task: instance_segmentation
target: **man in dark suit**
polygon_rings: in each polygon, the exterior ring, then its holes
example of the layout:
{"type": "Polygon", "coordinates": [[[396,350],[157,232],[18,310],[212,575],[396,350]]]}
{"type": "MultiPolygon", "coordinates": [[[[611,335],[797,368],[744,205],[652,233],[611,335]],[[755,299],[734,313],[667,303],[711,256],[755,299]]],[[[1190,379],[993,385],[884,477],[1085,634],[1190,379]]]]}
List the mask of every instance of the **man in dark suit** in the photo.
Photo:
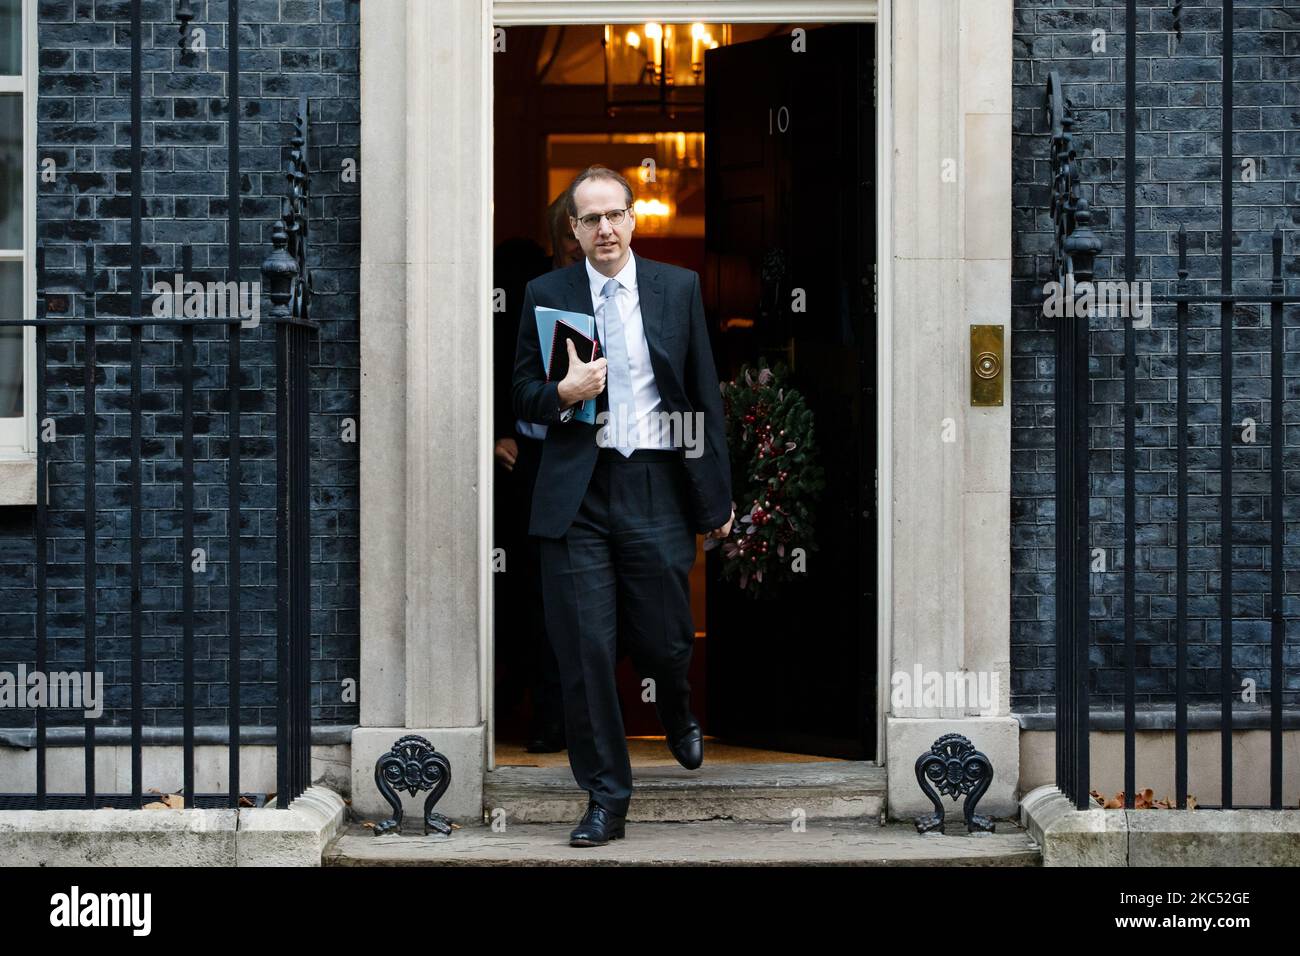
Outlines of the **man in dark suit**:
{"type": "Polygon", "coordinates": [[[570,764],[576,781],[589,795],[588,809],[570,837],[571,846],[595,846],[623,836],[633,781],[614,675],[620,635],[642,677],[652,679],[656,706],[672,754],[687,769],[699,768],[703,758],[702,729],[690,711],[687,675],[694,638],[688,575],[696,557],[695,533],[725,538],[735,517],[718,379],[711,352],[697,273],[633,255],[629,245],[635,222],[632,187],[616,171],[593,165],[578,175],[567,192],[569,213],[585,259],[532,280],[525,289],[513,381],[513,409],[522,420],[547,425],[528,530],[538,536],[547,631],[560,666],[570,764]],[[538,305],[594,316],[600,357],[582,363],[569,343],[569,372],[561,381],[547,381],[534,318],[538,305]],[[575,417],[577,404],[596,397],[597,424],[585,424],[575,417]]]}

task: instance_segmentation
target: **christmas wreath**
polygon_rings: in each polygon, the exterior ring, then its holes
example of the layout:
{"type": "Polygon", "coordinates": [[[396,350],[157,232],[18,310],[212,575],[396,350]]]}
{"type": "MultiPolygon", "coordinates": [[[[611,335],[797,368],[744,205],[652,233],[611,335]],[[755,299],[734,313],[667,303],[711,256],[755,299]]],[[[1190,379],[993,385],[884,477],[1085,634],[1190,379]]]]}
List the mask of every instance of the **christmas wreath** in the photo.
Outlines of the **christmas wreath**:
{"type": "Polygon", "coordinates": [[[770,369],[760,357],[757,367],[744,366],[734,381],[720,383],[731,462],[733,489],[737,490],[736,520],[727,538],[706,540],[705,548],[722,548],[722,576],[752,597],[770,596],[780,583],[794,580],[804,569],[805,553],[816,549],[813,508],[824,486],[824,471],[818,463],[812,414],[799,391],[787,386],[787,369],[780,363],[770,369]]]}

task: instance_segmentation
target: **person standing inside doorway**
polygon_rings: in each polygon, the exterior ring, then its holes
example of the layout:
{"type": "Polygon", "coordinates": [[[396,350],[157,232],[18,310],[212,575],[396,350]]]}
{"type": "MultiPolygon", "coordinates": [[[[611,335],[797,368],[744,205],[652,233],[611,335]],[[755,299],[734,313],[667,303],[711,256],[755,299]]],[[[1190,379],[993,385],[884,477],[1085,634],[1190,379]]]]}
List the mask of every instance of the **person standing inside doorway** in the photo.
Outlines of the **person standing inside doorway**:
{"type": "Polygon", "coordinates": [[[525,749],[531,753],[549,753],[565,749],[563,713],[558,665],[545,632],[536,538],[528,534],[532,498],[546,427],[514,418],[511,408],[511,381],[523,289],[527,281],[552,269],[562,268],[582,260],[581,247],[573,233],[567,213],[566,197],[563,193],[547,208],[546,219],[552,252],[549,257],[530,239],[508,239],[499,245],[494,256],[494,288],[503,292],[507,311],[494,324],[494,389],[495,429],[494,458],[503,472],[495,485],[496,547],[503,547],[508,560],[496,591],[496,616],[499,649],[510,655],[514,679],[506,684],[504,698],[512,704],[525,681],[531,688],[531,715],[525,749]]]}
{"type": "Polygon", "coordinates": [[[719,384],[709,341],[698,273],[634,255],[630,247],[635,225],[634,196],[626,179],[606,166],[590,166],[574,179],[566,193],[569,218],[584,255],[582,261],[531,280],[525,289],[512,387],[514,413],[523,420],[548,426],[536,479],[529,531],[541,539],[539,555],[546,627],[560,669],[569,759],[576,782],[590,795],[587,810],[569,837],[572,846],[598,846],[624,835],[633,777],[614,677],[620,636],[642,678],[650,680],[670,751],[682,766],[695,770],[703,761],[702,730],[690,710],[687,674],[694,640],[688,577],[696,555],[695,533],[725,538],[735,518],[719,384]],[[560,381],[547,381],[534,314],[539,305],[593,316],[600,357],[584,364],[570,348],[568,374],[560,381]],[[589,425],[575,417],[577,403],[596,398],[597,422],[589,425]]]}

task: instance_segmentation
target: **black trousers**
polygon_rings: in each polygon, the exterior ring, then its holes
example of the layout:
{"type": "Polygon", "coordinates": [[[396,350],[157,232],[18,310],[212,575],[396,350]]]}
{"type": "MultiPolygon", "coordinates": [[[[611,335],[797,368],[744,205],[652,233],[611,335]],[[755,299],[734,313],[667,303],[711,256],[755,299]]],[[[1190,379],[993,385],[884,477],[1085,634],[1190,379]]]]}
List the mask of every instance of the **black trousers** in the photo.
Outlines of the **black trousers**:
{"type": "Polygon", "coordinates": [[[575,780],[595,801],[616,815],[626,815],[632,791],[632,775],[614,674],[621,642],[642,678],[653,678],[656,709],[667,734],[677,737],[690,720],[688,672],[695,634],[690,607],[689,574],[696,555],[696,537],[689,523],[686,476],[679,452],[636,452],[629,460],[613,449],[602,450],[577,516],[565,537],[539,540],[547,634],[555,651],[562,682],[568,752],[575,780]]]}

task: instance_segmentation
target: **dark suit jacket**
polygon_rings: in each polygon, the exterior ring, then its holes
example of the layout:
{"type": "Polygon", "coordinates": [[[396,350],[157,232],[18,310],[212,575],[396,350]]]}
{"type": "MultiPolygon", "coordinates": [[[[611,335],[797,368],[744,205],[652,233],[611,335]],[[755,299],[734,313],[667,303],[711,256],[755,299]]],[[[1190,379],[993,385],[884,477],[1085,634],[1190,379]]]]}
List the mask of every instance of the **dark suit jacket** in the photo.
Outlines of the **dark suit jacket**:
{"type": "MultiPolygon", "coordinates": [[[[702,534],[724,525],[731,513],[731,478],[719,384],[708,335],[698,273],[636,255],[638,291],[644,329],[662,411],[703,414],[702,455],[693,458],[682,455],[690,492],[692,529],[702,534]]],[[[585,260],[535,278],[525,288],[513,380],[513,409],[518,418],[549,426],[535,487],[529,533],[554,539],[565,535],[577,512],[593,472],[599,450],[595,436],[600,427],[573,419],[561,424],[557,382],[546,382],[536,328],[535,309],[538,305],[592,315],[592,302],[585,260]]]]}

